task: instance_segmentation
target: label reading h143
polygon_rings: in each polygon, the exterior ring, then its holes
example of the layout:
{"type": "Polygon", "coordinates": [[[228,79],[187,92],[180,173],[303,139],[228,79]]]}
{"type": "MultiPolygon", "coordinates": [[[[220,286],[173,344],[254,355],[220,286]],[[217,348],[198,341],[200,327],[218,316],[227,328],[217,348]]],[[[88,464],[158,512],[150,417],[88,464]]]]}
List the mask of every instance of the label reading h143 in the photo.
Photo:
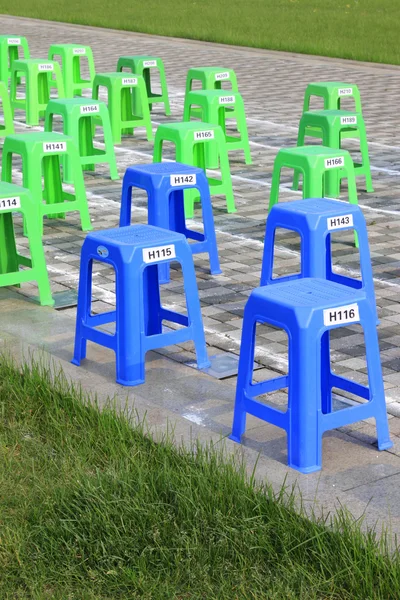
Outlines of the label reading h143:
{"type": "Polygon", "coordinates": [[[137,78],[129,77],[122,79],[122,85],[126,86],[130,86],[137,85],[137,78]]]}
{"type": "Polygon", "coordinates": [[[91,104],[89,105],[85,105],[80,107],[80,113],[83,114],[90,114],[99,113],[100,108],[99,105],[95,104],[91,104]]]}
{"type": "Polygon", "coordinates": [[[174,244],[170,244],[172,245],[161,246],[143,249],[142,251],[143,255],[143,260],[146,264],[160,261],[161,260],[171,259],[176,257],[175,248],[174,244]]]}
{"type": "Polygon", "coordinates": [[[67,150],[67,146],[66,142],[47,142],[43,143],[43,152],[47,153],[52,152],[63,152],[67,150]]]}
{"type": "Polygon", "coordinates": [[[219,104],[231,104],[235,103],[235,96],[221,96],[219,99],[219,104]]]}
{"type": "Polygon", "coordinates": [[[357,124],[357,117],[355,116],[350,116],[346,117],[341,117],[340,121],[341,125],[353,125],[357,124]]]}
{"type": "Polygon", "coordinates": [[[8,198],[4,198],[0,199],[0,211],[4,211],[15,208],[19,208],[21,206],[20,197],[10,197],[8,198]]]}
{"type": "Polygon", "coordinates": [[[338,158],[333,158],[325,159],[324,164],[326,169],[331,168],[340,167],[344,166],[344,158],[342,157],[336,157],[338,158]]]}
{"type": "Polygon", "coordinates": [[[348,227],[352,227],[353,225],[353,217],[352,213],[347,215],[342,215],[335,217],[331,217],[327,219],[327,224],[328,230],[340,229],[341,228],[348,227]]]}
{"type": "Polygon", "coordinates": [[[341,96],[348,96],[353,94],[353,91],[351,87],[349,88],[344,88],[338,89],[338,95],[341,96]]]}
{"type": "Polygon", "coordinates": [[[331,326],[335,325],[348,323],[355,322],[359,321],[359,312],[358,303],[347,305],[336,308],[326,309],[323,312],[323,318],[325,326],[331,326]]]}
{"type": "Polygon", "coordinates": [[[198,131],[194,132],[194,140],[214,139],[214,131],[212,130],[206,130],[204,131],[198,131]]]}
{"type": "Polygon", "coordinates": [[[170,186],[191,185],[195,185],[196,183],[196,174],[187,174],[183,175],[171,175],[170,178],[170,186]]]}

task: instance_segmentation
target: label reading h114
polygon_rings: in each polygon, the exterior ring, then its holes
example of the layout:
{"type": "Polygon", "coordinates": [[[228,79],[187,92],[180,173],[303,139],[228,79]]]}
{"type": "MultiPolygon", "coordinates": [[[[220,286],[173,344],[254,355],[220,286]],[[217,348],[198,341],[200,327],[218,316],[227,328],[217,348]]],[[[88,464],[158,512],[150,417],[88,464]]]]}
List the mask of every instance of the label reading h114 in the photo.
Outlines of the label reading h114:
{"type": "Polygon", "coordinates": [[[10,197],[8,198],[4,198],[0,199],[0,211],[5,211],[11,209],[18,208],[21,206],[20,197],[10,197]]]}
{"type": "Polygon", "coordinates": [[[324,164],[326,169],[345,166],[344,165],[344,158],[342,157],[335,157],[337,158],[333,158],[325,159],[324,164]]]}
{"type": "Polygon", "coordinates": [[[74,48],[73,50],[73,54],[76,55],[85,55],[86,53],[86,49],[84,48],[74,48]]]}
{"type": "Polygon", "coordinates": [[[340,121],[341,125],[353,125],[357,124],[357,117],[355,116],[350,116],[346,117],[341,117],[340,121]]]}
{"type": "Polygon", "coordinates": [[[352,95],[353,91],[351,87],[349,88],[344,88],[338,89],[338,95],[341,96],[347,96],[352,95]]]}
{"type": "Polygon", "coordinates": [[[38,66],[38,70],[41,71],[53,71],[54,69],[54,65],[50,63],[46,64],[39,64],[38,66]]]}
{"type": "Polygon", "coordinates": [[[122,79],[122,85],[126,86],[130,86],[137,85],[138,80],[136,79],[138,78],[128,77],[127,77],[122,79]]]}
{"type": "Polygon", "coordinates": [[[66,142],[46,142],[44,143],[43,144],[43,152],[47,153],[52,152],[63,152],[67,150],[67,146],[66,142]]]}
{"type": "Polygon", "coordinates": [[[224,80],[229,79],[229,72],[220,72],[215,74],[215,80],[224,80]]]}
{"type": "Polygon", "coordinates": [[[329,217],[327,220],[327,226],[328,230],[340,229],[341,228],[348,227],[352,227],[353,225],[353,217],[352,213],[347,215],[342,215],[335,217],[329,217]]]}
{"type": "Polygon", "coordinates": [[[189,185],[195,185],[196,183],[196,174],[183,174],[181,175],[171,175],[170,178],[170,185],[172,186],[189,185]]]}
{"type": "Polygon", "coordinates": [[[198,131],[194,132],[194,140],[214,139],[214,131],[212,130],[206,130],[204,131],[198,131]]]}
{"type": "Polygon", "coordinates": [[[219,99],[219,104],[231,104],[235,103],[235,96],[221,96],[219,99]]]}
{"type": "Polygon", "coordinates": [[[175,244],[170,244],[172,245],[160,246],[156,247],[148,248],[142,250],[143,260],[146,264],[155,262],[159,262],[161,260],[171,259],[176,257],[175,248],[175,244]]]}
{"type": "Polygon", "coordinates": [[[83,114],[90,114],[99,113],[100,108],[99,105],[95,104],[88,104],[90,105],[85,105],[80,107],[80,113],[83,114]]]}
{"type": "Polygon", "coordinates": [[[359,312],[358,303],[347,305],[336,308],[326,309],[323,312],[323,318],[325,326],[330,326],[354,322],[359,322],[359,312]]]}
{"type": "Polygon", "coordinates": [[[143,61],[143,66],[148,68],[149,67],[153,67],[157,66],[157,61],[155,60],[145,60],[147,61],[143,61]]]}
{"type": "Polygon", "coordinates": [[[9,46],[10,45],[20,45],[21,41],[20,38],[8,38],[7,42],[9,46]]]}

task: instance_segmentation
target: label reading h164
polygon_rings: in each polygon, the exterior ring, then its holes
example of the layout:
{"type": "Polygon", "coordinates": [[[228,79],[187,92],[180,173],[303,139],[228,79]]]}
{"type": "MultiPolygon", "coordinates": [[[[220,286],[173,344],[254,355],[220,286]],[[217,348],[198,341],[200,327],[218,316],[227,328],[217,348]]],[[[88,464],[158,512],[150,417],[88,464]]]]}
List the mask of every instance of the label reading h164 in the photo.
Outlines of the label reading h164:
{"type": "Polygon", "coordinates": [[[0,211],[5,211],[11,209],[18,208],[21,206],[20,197],[10,197],[8,198],[4,198],[0,199],[0,211]]]}
{"type": "Polygon", "coordinates": [[[54,152],[64,152],[67,150],[67,146],[66,142],[46,142],[44,143],[43,144],[43,152],[47,153],[54,152]]]}
{"type": "Polygon", "coordinates": [[[194,132],[194,140],[198,141],[199,140],[210,139],[214,139],[214,131],[212,130],[207,130],[203,131],[198,131],[194,132]]]}
{"type": "Polygon", "coordinates": [[[88,104],[90,105],[85,105],[80,107],[80,113],[83,114],[90,114],[99,113],[100,108],[99,105],[95,104],[88,104]]]}
{"type": "Polygon", "coordinates": [[[343,215],[335,217],[329,217],[327,220],[327,226],[328,230],[340,229],[341,228],[348,227],[352,227],[353,225],[353,217],[352,213],[347,215],[343,215]]]}
{"type": "Polygon", "coordinates": [[[73,54],[76,55],[85,55],[86,53],[86,49],[84,48],[74,48],[73,50],[73,54]]]}
{"type": "Polygon", "coordinates": [[[170,178],[170,186],[191,185],[195,185],[196,183],[196,174],[187,174],[183,175],[171,175],[170,178]]]}
{"type": "Polygon", "coordinates": [[[340,121],[341,125],[353,125],[357,124],[357,117],[355,116],[350,116],[346,117],[341,117],[340,121]]]}
{"type": "Polygon", "coordinates": [[[341,96],[348,96],[353,94],[353,90],[350,86],[350,88],[344,88],[338,89],[338,95],[341,96]]]}
{"type": "Polygon", "coordinates": [[[122,79],[122,85],[127,86],[132,86],[137,85],[138,80],[136,79],[138,78],[128,77],[122,79]]]}
{"type": "Polygon", "coordinates": [[[229,72],[220,72],[215,74],[215,80],[225,80],[229,79],[229,72]]]}
{"type": "Polygon", "coordinates": [[[325,159],[324,164],[326,169],[345,166],[344,165],[344,158],[342,157],[335,157],[337,158],[333,158],[325,159]]]}
{"type": "Polygon", "coordinates": [[[53,71],[54,69],[54,65],[50,63],[46,63],[48,64],[39,64],[38,66],[38,70],[41,71],[53,71]]]}
{"type": "Polygon", "coordinates": [[[147,68],[150,67],[156,67],[157,65],[157,61],[155,60],[145,60],[147,61],[143,61],[143,66],[147,68]]]}
{"type": "Polygon", "coordinates": [[[219,99],[219,104],[231,104],[235,103],[235,96],[221,96],[219,99]]]}
{"type": "Polygon", "coordinates": [[[175,248],[175,244],[170,244],[172,245],[161,246],[143,249],[142,252],[143,256],[143,260],[146,264],[155,262],[159,262],[161,260],[171,259],[176,257],[175,248]]]}
{"type": "Polygon", "coordinates": [[[326,309],[323,312],[323,318],[325,326],[330,326],[354,322],[359,322],[359,312],[358,303],[347,305],[336,308],[326,309]]]}
{"type": "Polygon", "coordinates": [[[21,42],[20,38],[8,38],[7,42],[9,46],[10,45],[20,45],[21,43],[21,42]]]}

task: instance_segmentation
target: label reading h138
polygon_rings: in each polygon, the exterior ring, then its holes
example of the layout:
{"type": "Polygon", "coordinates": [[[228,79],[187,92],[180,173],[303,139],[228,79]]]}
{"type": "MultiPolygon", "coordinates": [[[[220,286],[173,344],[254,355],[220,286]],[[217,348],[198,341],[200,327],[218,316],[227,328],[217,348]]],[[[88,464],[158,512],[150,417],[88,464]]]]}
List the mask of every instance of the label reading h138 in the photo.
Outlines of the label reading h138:
{"type": "Polygon", "coordinates": [[[359,312],[358,303],[347,305],[336,308],[326,309],[323,312],[323,318],[325,326],[331,326],[335,325],[355,322],[359,322],[359,312]]]}
{"type": "Polygon", "coordinates": [[[175,244],[170,244],[172,245],[161,246],[149,248],[142,249],[143,260],[146,264],[151,263],[158,262],[161,260],[171,259],[176,257],[175,248],[175,244]]]}
{"type": "Polygon", "coordinates": [[[195,185],[196,183],[196,174],[183,174],[181,175],[171,175],[170,178],[170,185],[172,186],[191,185],[195,185]]]}

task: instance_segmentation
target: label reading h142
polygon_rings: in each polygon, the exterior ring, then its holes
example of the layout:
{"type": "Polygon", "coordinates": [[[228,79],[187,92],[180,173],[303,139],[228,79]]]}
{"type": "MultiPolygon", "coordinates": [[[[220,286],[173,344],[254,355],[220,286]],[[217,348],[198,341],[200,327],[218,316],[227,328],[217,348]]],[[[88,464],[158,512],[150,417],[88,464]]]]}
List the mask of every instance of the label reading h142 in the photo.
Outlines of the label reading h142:
{"type": "Polygon", "coordinates": [[[76,55],[85,55],[86,53],[86,49],[84,48],[74,48],[73,50],[73,54],[76,55]]]}
{"type": "Polygon", "coordinates": [[[138,80],[136,79],[138,78],[129,77],[127,78],[123,78],[122,81],[122,85],[127,86],[132,86],[137,85],[138,80]]]}
{"type": "Polygon", "coordinates": [[[357,124],[357,117],[355,116],[350,116],[346,117],[341,117],[340,121],[341,125],[353,125],[357,124]]]}
{"type": "Polygon", "coordinates": [[[221,96],[219,99],[219,104],[231,104],[235,103],[235,96],[221,96]]]}
{"type": "Polygon", "coordinates": [[[146,264],[160,261],[161,260],[171,259],[176,257],[175,248],[175,244],[170,244],[172,245],[161,246],[143,249],[142,251],[143,255],[143,260],[146,264]]]}
{"type": "Polygon", "coordinates": [[[170,178],[170,186],[191,185],[195,185],[196,183],[196,174],[187,174],[183,175],[171,175],[170,178]]]}
{"type": "Polygon", "coordinates": [[[52,152],[63,152],[67,150],[67,146],[66,142],[47,142],[43,143],[43,152],[47,153],[52,152]]]}
{"type": "Polygon", "coordinates": [[[342,157],[336,157],[338,158],[333,158],[325,159],[324,164],[326,169],[345,166],[344,165],[344,158],[342,157]]]}
{"type": "Polygon", "coordinates": [[[88,105],[84,105],[80,107],[80,113],[83,114],[90,114],[99,113],[100,108],[99,105],[95,104],[92,104],[88,105]]]}
{"type": "Polygon", "coordinates": [[[348,96],[353,94],[353,91],[351,87],[349,88],[344,88],[338,89],[338,95],[341,96],[348,96]]]}
{"type": "Polygon", "coordinates": [[[215,80],[225,80],[229,79],[229,72],[220,72],[215,74],[215,80]]]}
{"type": "Polygon", "coordinates": [[[20,45],[21,41],[20,38],[8,38],[7,42],[9,46],[10,45],[20,45]]]}
{"type": "Polygon", "coordinates": [[[212,130],[206,130],[204,131],[198,131],[194,132],[194,140],[214,139],[214,131],[212,130]]]}
{"type": "Polygon", "coordinates": [[[147,61],[143,61],[143,66],[147,68],[150,67],[156,67],[157,65],[157,61],[155,60],[145,60],[147,61]]]}
{"type": "Polygon", "coordinates": [[[326,309],[323,312],[323,318],[325,326],[331,326],[335,325],[348,323],[355,322],[359,321],[359,312],[358,303],[347,305],[336,308],[326,309]]]}
{"type": "Polygon", "coordinates": [[[54,65],[50,63],[46,64],[39,64],[38,66],[38,70],[41,71],[53,71],[54,69],[54,65]]]}
{"type": "Polygon", "coordinates": [[[21,206],[20,197],[10,197],[8,198],[4,198],[0,199],[0,211],[4,211],[15,208],[19,208],[21,206]]]}
{"type": "Polygon", "coordinates": [[[353,217],[352,213],[347,215],[342,215],[335,217],[331,217],[327,219],[327,224],[328,230],[340,229],[341,228],[348,227],[352,227],[353,225],[353,217]]]}

